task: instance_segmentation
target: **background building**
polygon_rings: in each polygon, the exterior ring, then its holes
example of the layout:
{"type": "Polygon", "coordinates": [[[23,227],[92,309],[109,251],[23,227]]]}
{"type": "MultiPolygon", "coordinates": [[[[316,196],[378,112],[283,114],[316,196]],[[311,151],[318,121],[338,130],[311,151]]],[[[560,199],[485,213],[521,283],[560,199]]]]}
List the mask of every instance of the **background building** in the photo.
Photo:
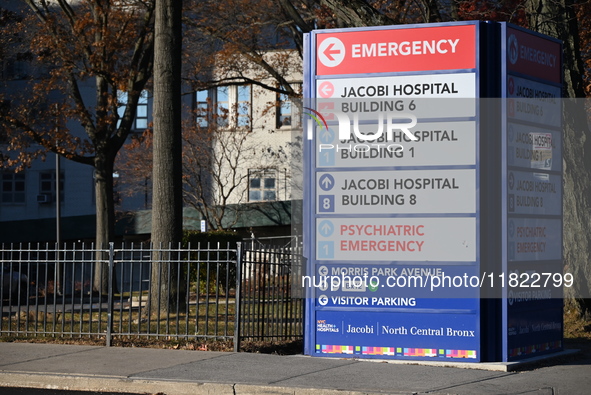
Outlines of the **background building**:
{"type": "MultiPolygon", "coordinates": [[[[209,228],[237,229],[247,235],[288,235],[292,194],[293,137],[301,134],[301,125],[297,102],[287,96],[265,88],[273,85],[273,79],[265,76],[258,67],[246,65],[233,78],[231,82],[202,84],[196,89],[191,82],[184,87],[183,101],[185,109],[184,124],[193,131],[200,154],[193,154],[188,145],[185,151],[186,202],[184,223],[186,229],[199,230],[203,219],[208,220],[209,228]],[[204,166],[213,160],[221,159],[217,166],[204,166]],[[208,130],[211,137],[201,140],[208,130]],[[197,189],[199,193],[192,198],[192,192],[197,189]],[[210,156],[196,161],[200,155],[210,156]]],[[[96,203],[94,181],[95,173],[92,167],[61,158],[56,161],[56,155],[49,153],[21,171],[8,167],[0,168],[0,242],[30,242],[59,240],[56,222],[59,215],[60,241],[94,240],[96,203]],[[58,178],[60,202],[58,209],[58,178]],[[55,171],[59,165],[59,177],[55,171]]],[[[115,164],[114,173],[114,201],[118,217],[115,234],[120,237],[148,237],[150,230],[151,188],[150,171],[134,175],[124,146],[115,164]]],[[[0,89],[4,108],[12,106],[12,93],[22,91],[31,80],[41,80],[48,77],[48,71],[31,66],[26,55],[8,51],[1,60],[0,89]]],[[[129,141],[139,140],[152,121],[152,94],[148,86],[140,95],[129,141]]],[[[294,51],[268,51],[269,63],[276,56],[291,67],[284,68],[284,78],[301,92],[301,60],[294,51]]],[[[81,94],[90,107],[95,103],[96,81],[90,78],[81,85],[81,94]]],[[[4,134],[0,129],[0,154],[13,157],[19,152],[9,151],[4,134]]],[[[122,91],[118,93],[119,115],[123,116],[127,102],[127,93],[122,91]]],[[[41,102],[32,112],[45,112],[48,107],[41,102]]],[[[71,124],[70,130],[84,132],[80,125],[71,124]]],[[[217,80],[218,69],[209,70],[217,80]]],[[[229,82],[227,69],[223,68],[224,78],[229,82]]],[[[148,160],[150,152],[144,150],[143,157],[148,160]]],[[[56,125],[48,125],[49,133],[56,125]]]]}

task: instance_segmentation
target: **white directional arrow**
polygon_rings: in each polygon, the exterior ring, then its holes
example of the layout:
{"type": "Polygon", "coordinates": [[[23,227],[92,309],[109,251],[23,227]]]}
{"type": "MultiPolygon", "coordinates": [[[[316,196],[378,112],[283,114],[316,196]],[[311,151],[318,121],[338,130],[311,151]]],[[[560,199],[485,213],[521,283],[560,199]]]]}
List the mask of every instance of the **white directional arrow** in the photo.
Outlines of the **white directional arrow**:
{"type": "Polygon", "coordinates": [[[320,225],[320,230],[323,236],[327,237],[333,234],[334,228],[333,224],[329,221],[323,221],[320,225]]]}
{"type": "Polygon", "coordinates": [[[325,66],[329,67],[333,67],[337,66],[344,60],[346,52],[345,50],[345,46],[342,41],[335,37],[329,37],[320,44],[318,51],[318,58],[321,63],[325,66]]]}
{"type": "Polygon", "coordinates": [[[320,137],[323,143],[331,143],[333,139],[334,136],[331,130],[329,129],[324,129],[320,137]]]}
{"type": "Polygon", "coordinates": [[[321,189],[325,191],[331,190],[334,185],[334,179],[330,174],[326,174],[321,177],[319,181],[321,189]]]}
{"type": "Polygon", "coordinates": [[[333,96],[334,92],[334,85],[329,81],[323,81],[319,86],[319,93],[322,98],[330,98],[333,96]]]}

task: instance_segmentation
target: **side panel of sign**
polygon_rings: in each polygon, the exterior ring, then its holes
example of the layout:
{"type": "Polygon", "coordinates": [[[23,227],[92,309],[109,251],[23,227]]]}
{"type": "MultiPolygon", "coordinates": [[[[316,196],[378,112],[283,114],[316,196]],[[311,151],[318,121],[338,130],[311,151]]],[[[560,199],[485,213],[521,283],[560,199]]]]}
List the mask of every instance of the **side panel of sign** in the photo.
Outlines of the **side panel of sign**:
{"type": "Polygon", "coordinates": [[[554,352],[562,348],[562,296],[563,278],[562,243],[562,119],[561,90],[562,74],[560,41],[504,24],[503,29],[505,74],[502,78],[507,95],[504,119],[504,154],[503,193],[506,198],[503,235],[505,255],[503,259],[503,272],[507,279],[506,298],[503,302],[503,311],[505,326],[503,330],[503,357],[505,361],[517,360],[545,353],[554,352]]]}

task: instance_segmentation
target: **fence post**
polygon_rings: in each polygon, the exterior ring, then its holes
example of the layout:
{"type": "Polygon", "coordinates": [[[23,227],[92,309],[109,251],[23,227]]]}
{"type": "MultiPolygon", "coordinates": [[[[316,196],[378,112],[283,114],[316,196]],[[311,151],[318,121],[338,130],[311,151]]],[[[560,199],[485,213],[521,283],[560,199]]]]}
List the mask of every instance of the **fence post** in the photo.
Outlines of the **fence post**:
{"type": "Polygon", "coordinates": [[[241,319],[240,315],[241,309],[241,295],[242,257],[243,252],[241,242],[237,242],[236,276],[235,297],[235,317],[234,342],[234,352],[239,352],[240,348],[240,340],[241,334],[240,327],[241,319]]]}
{"type": "Polygon", "coordinates": [[[107,348],[111,346],[111,342],[113,323],[113,287],[114,258],[114,243],[110,241],[109,246],[109,251],[108,274],[108,294],[107,321],[106,344],[107,348]]]}

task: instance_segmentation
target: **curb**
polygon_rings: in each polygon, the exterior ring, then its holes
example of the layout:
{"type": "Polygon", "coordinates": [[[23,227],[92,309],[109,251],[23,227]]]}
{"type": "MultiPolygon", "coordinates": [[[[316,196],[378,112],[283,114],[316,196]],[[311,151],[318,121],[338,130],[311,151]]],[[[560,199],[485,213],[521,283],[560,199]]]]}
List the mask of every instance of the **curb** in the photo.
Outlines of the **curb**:
{"type": "Polygon", "coordinates": [[[60,390],[108,392],[117,392],[139,394],[180,395],[239,395],[254,394],[307,395],[358,395],[362,394],[373,395],[384,394],[380,392],[355,391],[314,388],[301,388],[246,384],[236,384],[206,383],[159,380],[136,378],[105,376],[90,376],[63,374],[24,373],[14,372],[0,372],[1,381],[0,387],[13,387],[60,390]]]}

